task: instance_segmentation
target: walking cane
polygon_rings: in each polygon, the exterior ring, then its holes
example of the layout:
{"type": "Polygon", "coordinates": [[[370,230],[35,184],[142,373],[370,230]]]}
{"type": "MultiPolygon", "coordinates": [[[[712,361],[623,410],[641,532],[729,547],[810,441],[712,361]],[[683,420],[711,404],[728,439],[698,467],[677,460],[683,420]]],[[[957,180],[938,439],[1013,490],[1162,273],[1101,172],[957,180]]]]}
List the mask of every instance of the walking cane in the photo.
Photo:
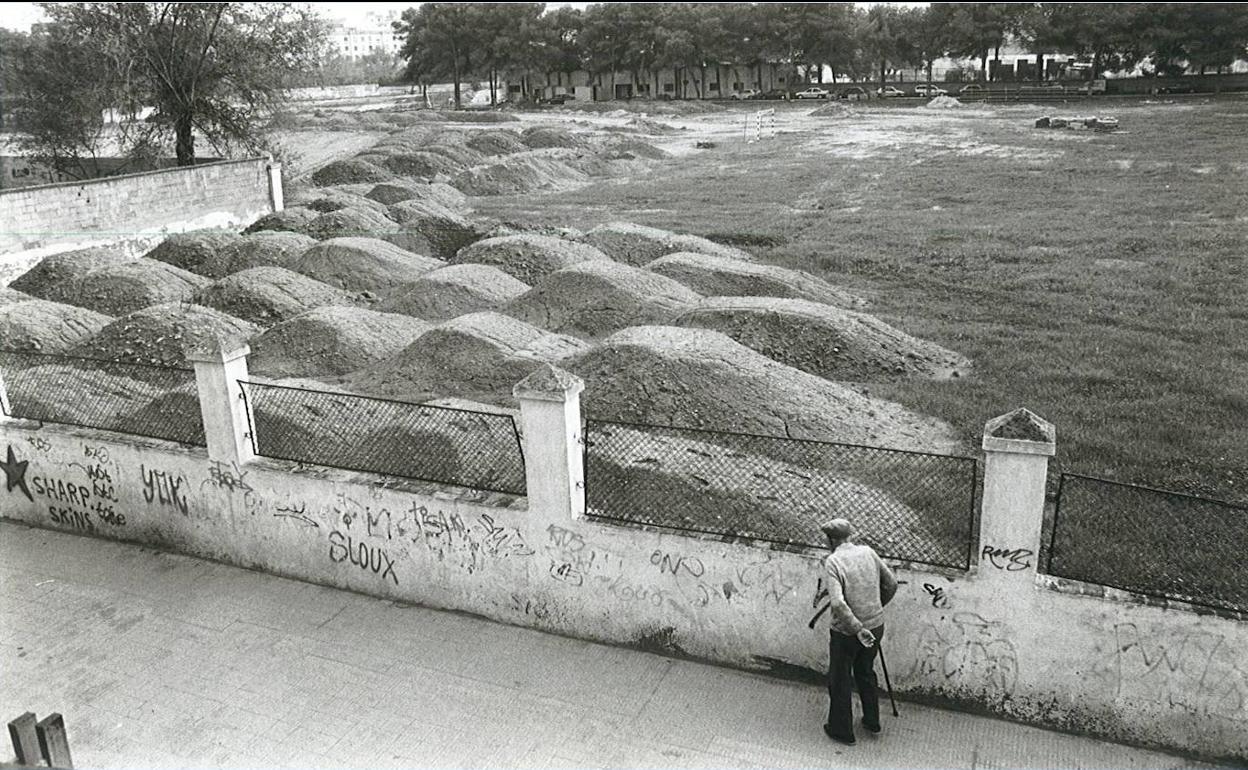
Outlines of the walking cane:
{"type": "Polygon", "coordinates": [[[896,705],[889,675],[883,652],[882,646],[877,643],[879,654],[879,658],[881,663],[892,709],[893,716],[898,718],[899,714],[896,705]]]}

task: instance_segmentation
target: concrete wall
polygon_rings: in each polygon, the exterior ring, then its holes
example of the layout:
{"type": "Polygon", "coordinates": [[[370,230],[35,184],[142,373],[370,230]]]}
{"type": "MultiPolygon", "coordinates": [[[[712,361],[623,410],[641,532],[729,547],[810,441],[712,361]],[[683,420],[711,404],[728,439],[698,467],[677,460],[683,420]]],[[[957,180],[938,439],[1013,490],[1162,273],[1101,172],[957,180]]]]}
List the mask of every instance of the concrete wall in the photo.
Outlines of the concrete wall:
{"type": "Polygon", "coordinates": [[[268,157],[262,157],[89,180],[0,191],[0,275],[13,272],[16,264],[31,264],[47,254],[93,245],[134,243],[136,249],[151,244],[167,233],[206,227],[243,226],[282,207],[278,167],[268,157]]]}
{"type": "MultiPolygon", "coordinates": [[[[228,403],[204,406],[210,451],[85,430],[0,422],[0,449],[13,452],[0,502],[4,517],[38,526],[157,546],[382,597],[479,614],[502,622],[781,674],[818,675],[827,662],[826,612],[821,612],[821,551],[796,552],[584,520],[577,382],[558,372],[519,388],[530,496],[515,498],[325,469],[310,470],[250,457],[237,413],[241,401],[216,388],[239,374],[244,351],[198,356],[200,390],[228,403]]],[[[980,559],[969,574],[900,567],[901,590],[888,612],[883,648],[896,690],[1026,721],[1216,758],[1248,760],[1248,622],[1231,617],[1166,606],[1088,586],[1067,584],[1035,574],[1046,466],[1053,443],[998,439],[987,430],[980,559]]],[[[189,595],[186,600],[211,604],[212,597],[189,595]]]]}

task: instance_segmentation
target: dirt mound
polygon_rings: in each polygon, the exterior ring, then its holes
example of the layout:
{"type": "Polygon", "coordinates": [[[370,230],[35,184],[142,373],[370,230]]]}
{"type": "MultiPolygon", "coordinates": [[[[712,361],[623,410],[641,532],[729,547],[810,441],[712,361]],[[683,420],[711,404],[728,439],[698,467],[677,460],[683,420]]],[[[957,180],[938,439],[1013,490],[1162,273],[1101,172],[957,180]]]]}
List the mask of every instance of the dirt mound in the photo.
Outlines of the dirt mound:
{"type": "Polygon", "coordinates": [[[110,322],[111,318],[84,308],[38,299],[31,299],[0,307],[0,348],[11,350],[29,350],[44,353],[63,353],[97,333],[110,322]]]}
{"type": "Polygon", "coordinates": [[[557,148],[581,149],[587,146],[586,142],[579,136],[563,128],[544,126],[534,126],[524,130],[521,135],[521,140],[523,144],[532,149],[557,148]]]}
{"type": "Polygon", "coordinates": [[[389,170],[401,177],[433,178],[439,175],[451,176],[463,170],[465,165],[438,153],[423,150],[414,152],[394,152],[386,154],[380,161],[389,170]]]}
{"type": "Polygon", "coordinates": [[[957,98],[945,95],[941,95],[930,100],[924,107],[926,109],[944,109],[959,108],[964,106],[957,98]]]}
{"type": "Polygon", "coordinates": [[[386,240],[393,240],[409,250],[432,255],[442,259],[450,259],[461,249],[483,237],[484,229],[462,215],[433,200],[427,199],[413,199],[396,204],[389,209],[390,218],[398,222],[399,236],[387,236],[386,240]]]}
{"type": "Polygon", "coordinates": [[[641,266],[669,252],[665,243],[676,234],[665,230],[624,222],[612,222],[595,227],[586,233],[586,241],[597,248],[616,261],[633,266],[641,266]]]}
{"type": "Polygon", "coordinates": [[[607,159],[623,159],[630,160],[636,158],[641,158],[651,160],[665,159],[671,157],[669,153],[647,142],[638,139],[621,137],[612,139],[606,143],[605,147],[608,152],[607,159]]]}
{"type": "Polygon", "coordinates": [[[602,252],[592,246],[552,236],[532,233],[520,233],[481,240],[460,250],[451,261],[456,264],[475,263],[494,266],[508,273],[517,279],[531,285],[543,277],[564,268],[586,261],[604,261],[608,259],[602,252]]]}
{"type": "Polygon", "coordinates": [[[321,214],[307,224],[304,232],[318,240],[345,237],[366,237],[379,238],[388,234],[398,232],[399,227],[384,214],[374,210],[362,208],[345,208],[321,214]]]}
{"type": "Polygon", "coordinates": [[[393,174],[386,169],[364,160],[352,158],[332,162],[314,172],[311,177],[311,181],[318,186],[325,186],[354,183],[377,182],[385,181],[393,178],[393,174]]]}
{"type": "Polygon", "coordinates": [[[479,196],[511,195],[543,190],[556,190],[569,189],[584,183],[589,177],[561,160],[526,154],[517,154],[505,157],[496,163],[474,167],[454,176],[451,185],[468,195],[479,196]]]}
{"type": "Polygon", "coordinates": [[[261,231],[243,236],[239,241],[221,251],[216,259],[205,262],[202,266],[202,274],[212,278],[221,278],[240,271],[258,267],[287,267],[316,242],[313,238],[299,233],[275,231],[261,231]]]}
{"type": "Polygon", "coordinates": [[[269,326],[287,320],[316,307],[331,305],[355,305],[355,298],[341,290],[287,269],[279,267],[257,267],[232,274],[197,292],[193,300],[198,304],[214,308],[230,315],[261,326],[269,326]]]}
{"type": "Polygon", "coordinates": [[[45,418],[49,421],[83,425],[126,427],[123,416],[148,404],[163,392],[161,387],[95,368],[90,364],[66,364],[37,365],[6,376],[6,384],[13,409],[33,419],[45,418]]]}
{"type": "Polygon", "coordinates": [[[603,113],[619,113],[622,118],[630,113],[666,115],[682,115],[724,112],[726,107],[710,102],[691,100],[676,100],[661,102],[645,100],[633,101],[607,101],[603,102],[583,101],[571,101],[562,106],[562,110],[567,111],[603,113]]]}
{"type": "Polygon", "coordinates": [[[702,297],[678,282],[645,270],[609,261],[587,261],[551,274],[538,282],[531,291],[504,306],[503,312],[548,330],[590,338],[598,338],[629,326],[666,323],[694,307],[702,297]]]}
{"type": "Polygon", "coordinates": [[[494,267],[482,264],[454,264],[425,274],[408,288],[377,308],[382,311],[405,314],[436,322],[475,312],[495,309],[529,290],[529,285],[494,267]]]}
{"type": "Polygon", "coordinates": [[[382,183],[375,186],[364,196],[371,200],[376,201],[387,206],[404,201],[421,197],[421,190],[413,184],[393,182],[394,183],[382,183]]]}
{"type": "Polygon", "coordinates": [[[830,380],[867,382],[890,381],[918,377],[941,378],[964,375],[971,363],[964,357],[933,343],[913,337],[870,315],[805,300],[758,297],[710,297],[677,319],[673,325],[709,329],[723,333],[738,342],[777,361],[830,380]]]}
{"type": "Polygon", "coordinates": [[[54,254],[44,258],[28,271],[11,282],[8,287],[33,297],[58,302],[65,302],[75,294],[78,279],[97,268],[132,261],[133,257],[127,257],[103,248],[90,248],[54,254]]]}
{"type": "Polygon", "coordinates": [[[99,333],[74,348],[72,354],[123,362],[183,367],[189,366],[183,353],[183,344],[213,339],[248,340],[260,332],[257,326],[213,309],[193,304],[167,303],[145,308],[117,319],[103,328],[99,333]]]}
{"type": "Polygon", "coordinates": [[[210,279],[167,263],[145,258],[96,268],[77,280],[71,303],[115,318],[149,306],[172,302],[190,302],[196,291],[210,284],[210,279]]]}
{"type": "Polygon", "coordinates": [[[481,312],[461,316],[434,327],[393,358],[355,373],[344,379],[355,389],[373,395],[421,400],[443,396],[454,396],[492,403],[511,403],[511,388],[536,368],[540,362],[556,362],[586,349],[586,344],[572,338],[551,333],[498,313],[481,312]]]}
{"type": "Polygon", "coordinates": [[[855,115],[855,110],[845,103],[834,101],[813,110],[807,114],[812,117],[848,118],[855,115]]]}
{"type": "Polygon", "coordinates": [[[168,237],[144,255],[147,259],[160,261],[181,269],[206,276],[204,264],[218,262],[223,251],[241,241],[242,236],[236,232],[216,229],[208,229],[175,234],[168,237]]]}
{"type": "Polygon", "coordinates": [[[708,296],[765,296],[781,298],[803,299],[850,308],[861,302],[848,293],[809,274],[772,265],[757,264],[708,255],[682,252],[668,255],[655,260],[647,265],[647,269],[679,281],[695,291],[708,296]]]}
{"type": "Polygon", "coordinates": [[[649,325],[621,330],[593,349],[561,364],[586,380],[585,399],[587,413],[603,419],[881,446],[926,451],[947,451],[955,445],[954,430],[937,419],[911,412],[894,403],[868,398],[853,390],[772,360],[714,331],[649,325]]]}
{"type": "Polygon", "coordinates": [[[634,129],[640,133],[651,135],[667,135],[679,133],[684,129],[682,129],[660,121],[656,121],[643,116],[638,116],[629,120],[626,124],[627,127],[634,129]]]}
{"type": "Polygon", "coordinates": [[[740,248],[718,243],[696,235],[677,234],[669,237],[664,241],[665,254],[688,252],[703,254],[749,262],[754,262],[754,256],[740,248]]]}
{"type": "Polygon", "coordinates": [[[361,209],[370,210],[384,215],[386,205],[375,201],[363,195],[357,194],[350,191],[359,188],[355,185],[337,187],[323,188],[317,196],[311,198],[303,205],[317,212],[326,213],[346,209],[361,209]]]}
{"type": "Polygon", "coordinates": [[[522,151],[528,148],[525,143],[516,133],[506,130],[486,130],[477,132],[465,141],[465,145],[478,152],[489,156],[509,154],[522,151]]]}
{"type": "Polygon", "coordinates": [[[248,361],[250,371],[269,377],[309,377],[342,375],[383,361],[397,354],[430,328],[430,324],[410,316],[342,306],[327,306],[314,309],[272,327],[249,343],[252,351],[248,361]]]}
{"type": "Polygon", "coordinates": [[[306,232],[307,225],[320,214],[307,208],[301,207],[291,207],[279,212],[266,215],[250,225],[243,232],[247,234],[266,231],[285,231],[299,233],[306,232]]]}
{"type": "Polygon", "coordinates": [[[446,265],[442,261],[410,252],[385,241],[373,238],[347,237],[325,240],[310,249],[297,260],[292,269],[308,277],[351,292],[371,292],[384,296],[397,288],[413,282],[422,274],[446,265]]]}
{"type": "Polygon", "coordinates": [[[484,163],[487,159],[485,155],[460,143],[460,137],[451,135],[441,135],[424,148],[428,152],[440,155],[456,163],[465,168],[484,163]]]}

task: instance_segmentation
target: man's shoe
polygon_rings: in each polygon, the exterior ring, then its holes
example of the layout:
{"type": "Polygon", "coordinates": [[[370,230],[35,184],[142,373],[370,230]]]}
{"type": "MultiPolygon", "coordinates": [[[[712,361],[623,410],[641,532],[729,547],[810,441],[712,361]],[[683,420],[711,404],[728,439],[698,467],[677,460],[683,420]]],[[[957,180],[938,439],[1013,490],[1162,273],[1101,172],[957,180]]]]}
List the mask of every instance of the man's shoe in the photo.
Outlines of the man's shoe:
{"type": "Polygon", "coordinates": [[[861,723],[864,729],[874,734],[880,733],[882,729],[881,725],[868,723],[867,721],[863,720],[861,723]]]}
{"type": "Polygon", "coordinates": [[[825,734],[830,738],[840,743],[847,745],[852,745],[856,744],[856,740],[854,736],[843,736],[834,732],[830,725],[825,724],[823,727],[825,734]]]}

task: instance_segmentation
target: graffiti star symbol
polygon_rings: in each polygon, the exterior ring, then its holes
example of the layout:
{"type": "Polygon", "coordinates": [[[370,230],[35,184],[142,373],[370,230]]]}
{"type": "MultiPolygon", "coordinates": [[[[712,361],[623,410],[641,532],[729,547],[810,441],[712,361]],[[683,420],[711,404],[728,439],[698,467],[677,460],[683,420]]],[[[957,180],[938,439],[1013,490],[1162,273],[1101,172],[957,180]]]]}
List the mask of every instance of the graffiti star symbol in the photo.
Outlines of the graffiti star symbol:
{"type": "Polygon", "coordinates": [[[27,486],[25,479],[25,474],[30,461],[17,461],[13,450],[10,444],[7,453],[7,461],[0,466],[6,477],[6,491],[11,491],[17,488],[21,490],[29,500],[33,502],[33,498],[27,486]]]}

